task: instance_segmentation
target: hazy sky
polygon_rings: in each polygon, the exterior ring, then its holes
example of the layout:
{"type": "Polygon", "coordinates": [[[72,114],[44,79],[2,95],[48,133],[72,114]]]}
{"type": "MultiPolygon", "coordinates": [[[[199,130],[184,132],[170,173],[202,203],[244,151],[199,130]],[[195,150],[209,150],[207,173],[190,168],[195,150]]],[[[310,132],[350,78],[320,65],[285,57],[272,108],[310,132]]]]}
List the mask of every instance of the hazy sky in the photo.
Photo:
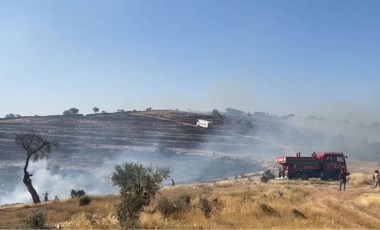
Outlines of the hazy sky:
{"type": "Polygon", "coordinates": [[[264,1],[244,0],[172,0],[129,1],[95,0],[35,1],[0,0],[0,118],[9,113],[25,115],[61,114],[63,110],[75,106],[83,113],[90,113],[94,106],[110,112],[120,109],[130,110],[151,107],[159,109],[170,108],[210,111],[215,108],[223,111],[227,106],[253,112],[260,111],[282,114],[311,115],[350,117],[362,117],[373,120],[380,116],[380,1],[291,0],[264,1]]]}

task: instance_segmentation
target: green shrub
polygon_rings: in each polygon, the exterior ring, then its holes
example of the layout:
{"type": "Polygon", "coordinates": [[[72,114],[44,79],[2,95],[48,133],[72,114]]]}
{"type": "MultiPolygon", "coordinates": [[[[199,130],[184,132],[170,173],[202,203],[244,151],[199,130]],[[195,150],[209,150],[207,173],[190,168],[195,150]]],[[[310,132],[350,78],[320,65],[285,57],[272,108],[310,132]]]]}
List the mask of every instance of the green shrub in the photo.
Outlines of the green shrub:
{"type": "Polygon", "coordinates": [[[260,176],[260,181],[263,183],[267,183],[269,179],[264,175],[263,174],[261,178],[260,176]]]}
{"type": "Polygon", "coordinates": [[[176,212],[173,202],[171,201],[166,197],[161,197],[158,201],[158,203],[157,208],[162,215],[166,217],[170,216],[171,215],[176,212]]]}
{"type": "Polygon", "coordinates": [[[181,202],[185,203],[188,207],[189,206],[191,202],[191,198],[190,195],[189,195],[186,193],[181,193],[179,196],[178,200],[181,202]]]}
{"type": "Polygon", "coordinates": [[[51,228],[46,224],[46,215],[43,213],[38,211],[32,214],[26,219],[23,221],[24,225],[23,228],[28,229],[47,229],[51,228]]]}
{"type": "Polygon", "coordinates": [[[121,228],[125,229],[138,228],[138,222],[140,214],[144,206],[147,206],[155,195],[157,191],[161,188],[161,184],[164,179],[168,178],[170,171],[168,168],[158,168],[154,171],[152,167],[148,167],[137,163],[125,163],[122,165],[116,165],[114,170],[117,170],[113,173],[112,180],[115,185],[119,186],[122,199],[120,203],[116,207],[117,216],[121,228]]]}
{"type": "Polygon", "coordinates": [[[264,171],[264,175],[269,179],[274,179],[275,177],[274,173],[270,170],[269,169],[264,171]]]}
{"type": "Polygon", "coordinates": [[[91,201],[90,197],[86,195],[85,196],[81,196],[79,199],[79,205],[82,206],[89,205],[91,201]]]}
{"type": "Polygon", "coordinates": [[[261,178],[260,177],[261,182],[266,183],[270,180],[275,178],[275,177],[274,173],[271,170],[267,169],[269,170],[265,170],[261,178]]]}
{"type": "Polygon", "coordinates": [[[79,197],[86,195],[85,191],[83,190],[76,190],[72,189],[71,192],[71,196],[72,198],[79,197]]]}
{"type": "Polygon", "coordinates": [[[167,197],[161,197],[158,201],[158,203],[157,208],[162,215],[166,217],[170,216],[176,213],[179,213],[184,211],[189,207],[191,200],[190,196],[186,193],[182,193],[177,197],[173,200],[168,199],[167,197]]]}
{"type": "Polygon", "coordinates": [[[200,201],[200,208],[202,212],[206,218],[209,218],[212,210],[212,206],[211,202],[207,199],[205,198],[201,198],[200,201]]]}

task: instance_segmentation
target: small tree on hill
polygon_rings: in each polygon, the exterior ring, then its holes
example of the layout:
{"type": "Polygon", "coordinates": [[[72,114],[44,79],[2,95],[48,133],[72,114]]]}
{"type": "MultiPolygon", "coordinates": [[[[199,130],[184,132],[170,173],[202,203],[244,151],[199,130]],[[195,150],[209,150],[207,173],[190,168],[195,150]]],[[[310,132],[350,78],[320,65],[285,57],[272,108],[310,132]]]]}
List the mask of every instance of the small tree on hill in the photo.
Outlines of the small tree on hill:
{"type": "Polygon", "coordinates": [[[72,113],[70,114],[78,114],[79,113],[79,109],[78,109],[74,107],[72,108],[71,108],[68,110],[72,113]]]}
{"type": "Polygon", "coordinates": [[[39,203],[41,202],[38,194],[34,188],[32,184],[31,178],[33,174],[28,173],[28,167],[30,160],[35,161],[42,159],[47,158],[49,153],[57,147],[58,143],[54,141],[49,141],[45,139],[33,131],[30,132],[16,135],[15,141],[16,145],[21,146],[26,152],[26,158],[25,165],[23,169],[24,174],[23,181],[28,190],[32,197],[34,203],[39,203]]]}
{"type": "Polygon", "coordinates": [[[212,112],[212,115],[216,117],[217,119],[222,120],[222,116],[220,112],[216,109],[215,108],[212,112]]]}
{"type": "Polygon", "coordinates": [[[99,108],[98,107],[94,107],[93,110],[95,114],[98,112],[99,112],[99,108]]]}
{"type": "Polygon", "coordinates": [[[15,114],[11,113],[9,115],[8,113],[5,117],[5,118],[10,119],[14,118],[17,116],[15,114]]]}
{"type": "Polygon", "coordinates": [[[149,204],[151,199],[155,196],[156,192],[161,188],[161,184],[164,179],[168,178],[170,171],[168,168],[158,168],[154,171],[151,167],[147,167],[137,163],[125,163],[122,165],[116,165],[114,170],[117,170],[113,173],[112,180],[114,184],[120,187],[120,192],[122,196],[122,201],[117,206],[117,216],[122,229],[138,228],[138,220],[143,207],[149,204]]]}
{"type": "Polygon", "coordinates": [[[78,109],[74,107],[72,108],[68,109],[70,110],[65,110],[63,113],[63,115],[74,115],[79,113],[79,109],[78,109]]]}

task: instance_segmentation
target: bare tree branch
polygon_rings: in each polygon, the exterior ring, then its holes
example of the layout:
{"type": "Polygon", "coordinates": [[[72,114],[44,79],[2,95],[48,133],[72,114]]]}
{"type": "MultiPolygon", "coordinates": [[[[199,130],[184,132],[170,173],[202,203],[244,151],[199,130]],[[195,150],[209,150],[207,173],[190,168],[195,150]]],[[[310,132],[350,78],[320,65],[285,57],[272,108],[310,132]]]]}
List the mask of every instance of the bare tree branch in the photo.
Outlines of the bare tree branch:
{"type": "Polygon", "coordinates": [[[32,184],[32,180],[30,178],[33,174],[28,173],[28,169],[30,158],[34,161],[48,157],[48,153],[49,153],[59,146],[56,141],[50,141],[46,140],[34,131],[29,131],[31,132],[16,135],[15,139],[15,143],[23,148],[26,152],[26,158],[25,165],[23,169],[24,175],[23,181],[31,195],[34,203],[40,203],[40,200],[38,194],[34,188],[32,184]]]}

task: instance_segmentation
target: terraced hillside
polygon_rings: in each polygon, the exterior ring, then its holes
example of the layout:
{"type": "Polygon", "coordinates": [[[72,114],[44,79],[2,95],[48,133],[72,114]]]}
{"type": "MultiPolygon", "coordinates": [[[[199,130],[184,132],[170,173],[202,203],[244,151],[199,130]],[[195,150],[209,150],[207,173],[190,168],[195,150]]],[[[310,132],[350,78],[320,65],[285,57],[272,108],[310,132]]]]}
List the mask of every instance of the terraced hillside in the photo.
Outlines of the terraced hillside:
{"type": "Polygon", "coordinates": [[[34,130],[38,132],[46,138],[57,140],[60,144],[60,151],[69,154],[76,151],[121,150],[136,148],[150,148],[157,147],[155,144],[159,142],[169,147],[177,147],[190,148],[201,141],[202,135],[206,135],[206,130],[198,129],[194,127],[181,125],[173,122],[145,116],[140,116],[136,113],[120,113],[118,114],[109,114],[105,115],[101,114],[94,116],[59,116],[23,118],[11,120],[4,120],[0,122],[1,131],[0,136],[1,157],[7,159],[18,159],[20,152],[13,143],[14,135],[25,131],[34,130]],[[196,136],[190,137],[184,133],[196,132],[196,136]]]}
{"type": "MultiPolygon", "coordinates": [[[[32,130],[37,132],[46,138],[58,141],[60,145],[58,149],[43,166],[36,165],[36,178],[41,167],[48,169],[50,174],[57,174],[66,178],[75,177],[79,174],[109,183],[109,178],[115,164],[122,163],[126,161],[137,161],[147,164],[168,166],[173,171],[172,175],[178,182],[203,181],[243,174],[259,170],[268,157],[263,152],[277,152],[282,150],[282,146],[251,135],[257,127],[252,119],[226,119],[223,124],[211,115],[172,111],[169,110],[130,112],[107,114],[65,116],[25,117],[14,119],[0,119],[0,182],[3,189],[0,189],[0,195],[6,196],[18,186],[21,171],[20,169],[24,162],[24,151],[14,144],[14,135],[32,130]],[[210,128],[206,129],[195,126],[196,122],[199,118],[211,120],[215,124],[210,128]]],[[[96,189],[97,182],[81,185],[97,193],[111,192],[96,189]]],[[[68,194],[60,191],[54,191],[58,194],[68,194]]],[[[41,187],[51,187],[55,187],[50,184],[41,187]]]]}
{"type": "Polygon", "coordinates": [[[57,140],[60,144],[60,151],[69,154],[78,151],[107,151],[111,150],[116,151],[133,150],[152,150],[169,151],[179,153],[184,153],[196,151],[201,151],[207,149],[206,144],[213,146],[212,151],[228,152],[230,150],[245,149],[256,146],[262,142],[252,139],[242,140],[240,133],[245,131],[238,127],[235,133],[223,131],[224,130],[233,130],[231,125],[226,124],[222,125],[218,125],[214,117],[207,115],[169,111],[153,111],[149,112],[139,112],[89,115],[85,116],[61,116],[33,117],[5,120],[0,120],[0,156],[2,160],[18,160],[22,153],[13,143],[15,134],[31,130],[35,130],[45,137],[51,139],[57,140]],[[212,120],[216,123],[213,128],[207,129],[196,127],[195,125],[198,118],[204,118],[212,120]]]}

